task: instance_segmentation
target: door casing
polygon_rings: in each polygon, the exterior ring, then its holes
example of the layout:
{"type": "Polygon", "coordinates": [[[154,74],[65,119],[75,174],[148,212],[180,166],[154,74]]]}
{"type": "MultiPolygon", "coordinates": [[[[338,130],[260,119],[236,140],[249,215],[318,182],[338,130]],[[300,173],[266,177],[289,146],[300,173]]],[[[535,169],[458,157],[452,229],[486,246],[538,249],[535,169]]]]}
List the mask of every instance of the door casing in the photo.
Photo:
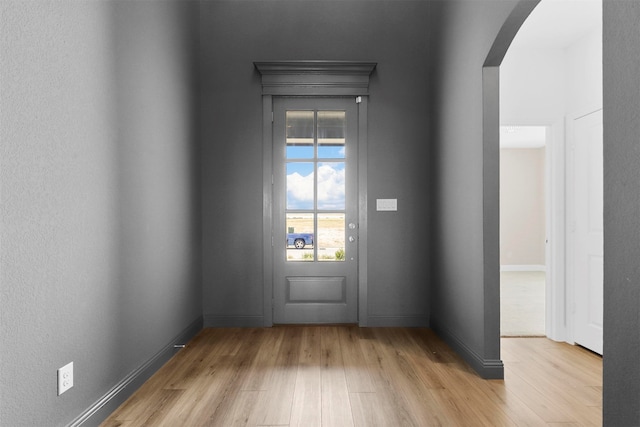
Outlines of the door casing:
{"type": "Polygon", "coordinates": [[[352,96],[358,105],[357,167],[358,171],[358,221],[359,225],[358,242],[358,325],[367,327],[367,226],[368,199],[367,194],[367,126],[369,86],[369,78],[376,66],[376,62],[330,61],[271,61],[253,63],[262,78],[263,132],[263,303],[263,325],[269,327],[273,325],[273,276],[274,272],[273,243],[273,102],[273,96],[328,97],[341,97],[352,96]]]}

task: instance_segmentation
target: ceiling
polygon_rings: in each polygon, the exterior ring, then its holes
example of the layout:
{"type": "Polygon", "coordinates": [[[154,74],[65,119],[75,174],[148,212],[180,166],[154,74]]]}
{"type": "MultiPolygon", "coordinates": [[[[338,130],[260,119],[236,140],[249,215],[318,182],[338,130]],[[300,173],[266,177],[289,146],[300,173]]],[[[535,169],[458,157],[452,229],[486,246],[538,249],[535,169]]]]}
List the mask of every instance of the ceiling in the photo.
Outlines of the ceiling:
{"type": "Polygon", "coordinates": [[[555,48],[564,49],[588,33],[602,27],[602,0],[542,0],[529,16],[517,34],[511,46],[516,49],[525,48],[555,48]]]}
{"type": "MultiPolygon", "coordinates": [[[[532,12],[520,29],[509,49],[565,49],[590,32],[602,29],[602,0],[542,0],[532,12]]],[[[506,148],[524,147],[529,148],[539,148],[545,145],[546,128],[533,126],[503,127],[501,129],[501,147],[506,148]]]]}

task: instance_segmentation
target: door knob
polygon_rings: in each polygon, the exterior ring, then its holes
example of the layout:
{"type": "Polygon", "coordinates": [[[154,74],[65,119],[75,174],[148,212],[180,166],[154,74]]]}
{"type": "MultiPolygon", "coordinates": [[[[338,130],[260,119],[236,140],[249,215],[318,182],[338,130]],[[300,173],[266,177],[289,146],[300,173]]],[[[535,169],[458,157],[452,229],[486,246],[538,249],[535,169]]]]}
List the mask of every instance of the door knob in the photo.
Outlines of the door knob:
{"type": "Polygon", "coordinates": [[[349,242],[353,243],[356,240],[354,236],[349,236],[348,238],[349,242]]]}

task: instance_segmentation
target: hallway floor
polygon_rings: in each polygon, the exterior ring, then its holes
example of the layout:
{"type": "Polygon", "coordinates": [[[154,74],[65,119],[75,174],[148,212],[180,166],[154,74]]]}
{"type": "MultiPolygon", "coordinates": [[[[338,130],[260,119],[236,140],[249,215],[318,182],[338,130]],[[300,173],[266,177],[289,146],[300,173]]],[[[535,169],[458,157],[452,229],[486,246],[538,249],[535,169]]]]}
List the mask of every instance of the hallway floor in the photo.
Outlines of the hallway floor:
{"type": "Polygon", "coordinates": [[[170,426],[302,426],[307,427],[474,426],[601,426],[602,396],[602,359],[581,348],[541,338],[502,338],[502,358],[505,364],[505,380],[483,380],[455,353],[428,328],[360,328],[356,326],[281,326],[272,328],[240,329],[205,329],[174,357],[103,423],[101,427],[170,426]]]}
{"type": "Polygon", "coordinates": [[[501,336],[508,337],[546,336],[545,331],[545,272],[535,271],[502,271],[501,276],[501,336]]]}

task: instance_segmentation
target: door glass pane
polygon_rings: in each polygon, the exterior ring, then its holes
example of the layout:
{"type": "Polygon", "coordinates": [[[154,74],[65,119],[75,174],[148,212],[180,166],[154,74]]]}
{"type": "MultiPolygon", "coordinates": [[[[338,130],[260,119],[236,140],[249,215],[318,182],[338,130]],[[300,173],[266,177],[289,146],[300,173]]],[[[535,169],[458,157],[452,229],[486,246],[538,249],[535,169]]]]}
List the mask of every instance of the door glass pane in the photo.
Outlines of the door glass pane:
{"type": "Polygon", "coordinates": [[[317,131],[318,135],[318,158],[324,159],[341,158],[345,158],[345,123],[346,113],[343,111],[318,111],[317,121],[318,127],[317,131]]]}
{"type": "Polygon", "coordinates": [[[314,261],[314,245],[315,241],[314,230],[315,215],[311,213],[288,213],[286,216],[286,228],[287,234],[286,238],[287,242],[286,249],[287,261],[314,261]]]}
{"type": "Polygon", "coordinates": [[[287,233],[286,260],[291,261],[345,261],[345,209],[346,205],[345,188],[345,152],[346,116],[345,111],[297,111],[286,111],[286,229],[287,233]]]}
{"type": "Polygon", "coordinates": [[[286,155],[287,159],[308,159],[314,157],[314,111],[286,111],[286,155]]]}
{"type": "Polygon", "coordinates": [[[318,230],[317,234],[318,256],[319,261],[345,261],[345,213],[329,213],[318,215],[318,230]]]}
{"type": "Polygon", "coordinates": [[[317,209],[322,210],[345,210],[345,162],[318,162],[318,182],[317,209]]]}
{"type": "Polygon", "coordinates": [[[298,210],[314,209],[314,162],[291,162],[286,165],[287,170],[286,185],[286,195],[287,193],[286,209],[291,210],[293,209],[298,210]]]}

